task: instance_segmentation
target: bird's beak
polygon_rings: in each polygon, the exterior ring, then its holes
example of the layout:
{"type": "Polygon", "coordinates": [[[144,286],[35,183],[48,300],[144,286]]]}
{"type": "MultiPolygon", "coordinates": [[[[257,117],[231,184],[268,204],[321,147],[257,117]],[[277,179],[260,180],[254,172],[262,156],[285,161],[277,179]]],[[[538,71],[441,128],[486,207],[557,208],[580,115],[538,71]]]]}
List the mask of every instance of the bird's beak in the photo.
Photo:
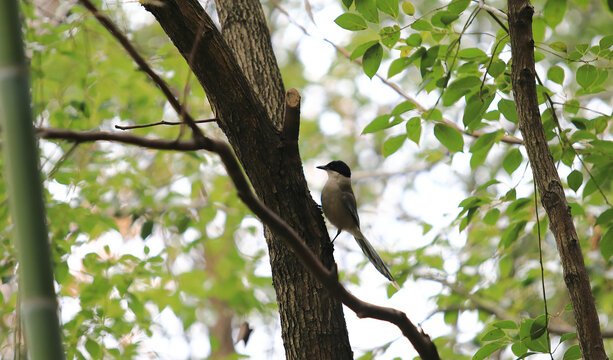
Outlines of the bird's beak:
{"type": "Polygon", "coordinates": [[[318,169],[327,170],[327,167],[324,165],[320,166],[317,166],[318,169]]]}

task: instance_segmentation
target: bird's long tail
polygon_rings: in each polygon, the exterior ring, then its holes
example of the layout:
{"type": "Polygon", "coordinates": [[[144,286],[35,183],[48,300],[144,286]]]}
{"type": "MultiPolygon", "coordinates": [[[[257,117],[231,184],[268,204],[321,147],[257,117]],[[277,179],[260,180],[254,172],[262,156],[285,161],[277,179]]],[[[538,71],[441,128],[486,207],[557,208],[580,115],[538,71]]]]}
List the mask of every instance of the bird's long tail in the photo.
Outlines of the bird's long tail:
{"type": "Polygon", "coordinates": [[[389,269],[369,242],[361,232],[359,229],[352,234],[358,243],[363,252],[379,272],[389,280],[396,289],[400,290],[399,286],[394,279],[389,269]]]}

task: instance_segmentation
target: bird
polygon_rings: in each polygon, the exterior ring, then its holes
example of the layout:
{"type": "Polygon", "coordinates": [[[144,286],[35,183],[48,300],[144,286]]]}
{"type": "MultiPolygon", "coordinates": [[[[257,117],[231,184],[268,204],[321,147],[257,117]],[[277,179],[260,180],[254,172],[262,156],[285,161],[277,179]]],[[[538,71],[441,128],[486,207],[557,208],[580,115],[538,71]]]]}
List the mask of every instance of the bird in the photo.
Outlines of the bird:
{"type": "Polygon", "coordinates": [[[343,230],[351,234],[355,239],[363,252],[378,271],[389,280],[396,289],[400,290],[399,286],[391,274],[390,270],[380,257],[361,231],[355,196],[352,189],[351,180],[351,171],[348,165],[344,162],[340,160],[335,160],[316,168],[327,171],[328,178],[321,194],[321,200],[323,213],[327,218],[337,229],[337,233],[332,241],[333,243],[343,230]]]}

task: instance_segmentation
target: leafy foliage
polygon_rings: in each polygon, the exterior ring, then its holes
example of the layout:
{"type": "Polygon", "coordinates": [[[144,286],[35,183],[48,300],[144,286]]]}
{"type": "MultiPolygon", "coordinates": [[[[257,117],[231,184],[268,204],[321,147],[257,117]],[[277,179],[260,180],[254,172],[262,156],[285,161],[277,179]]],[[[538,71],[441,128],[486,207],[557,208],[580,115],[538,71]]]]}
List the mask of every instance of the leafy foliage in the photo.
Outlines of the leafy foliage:
{"type": "MultiPolygon", "coordinates": [[[[395,210],[391,217],[406,228],[417,226],[423,238],[399,239],[389,254],[382,253],[401,283],[420,281],[437,282],[441,288],[431,299],[450,331],[434,339],[443,358],[484,359],[500,350],[516,359],[551,351],[556,358],[579,359],[581,355],[573,333],[545,332],[537,239],[542,236],[550,323],[573,324],[554,241],[548,231],[544,211],[536,209],[527,159],[519,143],[518,121],[511,90],[509,41],[500,12],[490,15],[471,0],[442,1],[344,0],[334,5],[344,10],[334,21],[351,40],[350,60],[361,60],[362,68],[350,66],[345,58],[334,59],[325,76],[314,81],[292,47],[276,49],[286,85],[304,88],[304,100],[323,98],[320,108],[303,107],[300,147],[306,168],[324,158],[343,158],[355,168],[372,168],[390,164],[414,164],[418,169],[401,174],[404,186],[390,198],[384,190],[397,186],[398,175],[359,182],[356,190],[362,206],[395,210]],[[413,203],[410,208],[401,200],[422,189],[423,176],[432,171],[431,180],[462,194],[443,226],[427,219],[429,204],[413,203]],[[399,96],[379,106],[364,89],[361,72],[378,84],[377,74],[416,98],[399,96]],[[464,316],[476,316],[478,334],[468,340],[461,327],[464,316]],[[340,130],[329,133],[328,125],[337,123],[340,130]]],[[[236,316],[273,322],[274,303],[270,278],[256,274],[266,258],[260,229],[241,205],[215,159],[205,154],[172,154],[100,143],[77,145],[41,141],[42,170],[47,190],[48,217],[58,291],[64,309],[77,302],[75,314],[65,314],[63,328],[69,358],[129,358],[148,350],[148,340],[167,331],[158,318],[169,311],[179,320],[185,338],[201,324],[212,328],[218,313],[228,310],[236,316]]],[[[610,205],[613,156],[611,141],[611,110],[604,93],[610,86],[613,37],[610,33],[610,15],[600,2],[547,0],[535,1],[534,31],[542,122],[566,189],[600,313],[613,314],[612,282],[607,275],[613,253],[613,211],[610,205]]],[[[79,130],[112,130],[115,124],[143,124],[176,118],[156,89],[90,16],[76,5],[67,20],[52,24],[39,20],[31,4],[21,5],[29,24],[25,31],[32,67],[32,91],[37,124],[79,130]]],[[[16,326],[9,320],[17,307],[16,268],[4,182],[0,182],[0,276],[2,281],[0,342],[11,345],[16,326]]],[[[126,30],[154,68],[182,94],[188,78],[187,65],[159,28],[149,24],[126,30]]],[[[202,90],[192,78],[185,102],[197,118],[213,117],[202,90]]],[[[134,130],[135,134],[176,139],[182,132],[178,127],[157,127],[134,130]]],[[[367,261],[352,267],[340,262],[342,280],[362,285],[359,275],[367,261]]],[[[284,31],[288,19],[271,17],[272,37],[284,31]]],[[[364,357],[380,355],[392,347],[389,341],[379,348],[365,351],[364,357]]],[[[120,7],[108,11],[120,23],[129,23],[120,7]]],[[[214,126],[204,125],[205,132],[221,136],[214,126]]],[[[377,223],[367,215],[362,218],[366,226],[377,223]]],[[[439,194],[430,194],[431,203],[441,201],[439,194]]],[[[211,336],[209,347],[214,348],[218,340],[211,336]]],[[[503,9],[503,2],[488,4],[503,9]]],[[[603,316],[605,329],[612,326],[603,316]]]]}
{"type": "MultiPolygon", "coordinates": [[[[542,307],[542,295],[538,290],[540,271],[529,264],[534,261],[536,237],[546,237],[547,261],[555,261],[557,255],[542,210],[535,208],[534,194],[522,190],[526,197],[517,198],[517,192],[526,175],[527,161],[519,143],[518,121],[510,81],[511,60],[508,34],[502,14],[483,9],[473,1],[453,1],[440,4],[398,2],[402,12],[398,14],[381,11],[378,21],[371,21],[358,6],[354,10],[373,26],[355,32],[354,43],[357,50],[366,38],[370,47],[377,34],[384,50],[382,62],[376,67],[388,66],[387,79],[403,85],[408,78],[427,94],[421,102],[411,97],[402,98],[417,105],[409,118],[401,115],[378,115],[364,130],[363,134],[394,134],[383,142],[382,156],[389,156],[398,151],[400,133],[406,128],[406,136],[417,144],[424,137],[438,142],[452,158],[469,154],[472,174],[469,196],[459,203],[460,211],[454,223],[466,236],[466,244],[459,250],[450,245],[444,230],[431,245],[442,251],[462,251],[457,270],[449,272],[418,252],[408,272],[415,278],[432,273],[433,268],[442,270],[435,278],[448,285],[451,295],[442,292],[436,297],[439,308],[478,309],[481,321],[487,324],[478,339],[481,345],[473,353],[473,359],[484,359],[508,347],[517,358],[526,358],[533,354],[555,352],[566,359],[581,357],[577,345],[572,345],[574,336],[561,335],[558,346],[550,347],[542,307]],[[485,261],[497,265],[497,272],[488,276],[478,265],[485,261]],[[487,312],[489,302],[499,305],[498,311],[487,312]],[[502,314],[516,318],[517,322],[498,318],[502,314]],[[390,39],[391,29],[400,29],[399,34],[390,39]],[[541,213],[539,224],[534,216],[537,211],[541,213]],[[518,185],[502,186],[511,182],[518,185]]],[[[610,200],[612,167],[610,125],[612,113],[610,107],[597,107],[586,96],[596,99],[611,85],[609,74],[613,60],[613,37],[602,28],[602,35],[560,31],[570,11],[596,13],[581,1],[547,0],[537,4],[533,27],[539,75],[538,95],[543,123],[552,152],[566,181],[568,199],[578,228],[588,267],[594,270],[606,268],[613,254],[613,231],[610,200]],[[596,249],[601,250],[598,258],[589,253],[596,249]]],[[[564,318],[563,287],[553,285],[562,277],[558,268],[544,273],[548,288],[556,289],[547,299],[551,317],[564,318]]],[[[601,271],[593,274],[595,296],[603,296],[602,289],[612,286],[601,271]]],[[[437,152],[421,143],[421,156],[437,163],[446,158],[432,155],[437,152]]],[[[458,325],[458,311],[441,311],[450,325],[458,325]]],[[[604,313],[611,307],[606,300],[599,310],[604,313]]],[[[372,78],[374,65],[371,61],[367,75],[372,78]]]]}

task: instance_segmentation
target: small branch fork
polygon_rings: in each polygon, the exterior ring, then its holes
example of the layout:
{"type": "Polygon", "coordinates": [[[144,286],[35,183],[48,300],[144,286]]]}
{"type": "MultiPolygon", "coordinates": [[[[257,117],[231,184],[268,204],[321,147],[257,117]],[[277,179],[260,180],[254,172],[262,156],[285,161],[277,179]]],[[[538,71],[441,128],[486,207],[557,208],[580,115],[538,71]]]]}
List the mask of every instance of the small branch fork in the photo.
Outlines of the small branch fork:
{"type": "MultiPolygon", "coordinates": [[[[236,188],[238,196],[257,217],[284,240],[304,266],[310,270],[317,279],[323,283],[331,294],[352,310],[361,318],[372,318],[389,322],[397,326],[424,360],[440,360],[436,347],[427,334],[417,329],[404,313],[392,308],[379,306],[362,301],[347,291],[339,281],[336,269],[327,269],[295,230],[264,204],[254,193],[236,158],[232,149],[227,142],[205,136],[194,120],[175,97],[165,81],[155,73],[122,33],[118,29],[90,0],[78,0],[81,4],[91,11],[98,20],[122,45],[139,66],[156,84],[162,91],[175,110],[192,130],[194,136],[189,140],[176,140],[154,139],[132,135],[133,134],[95,131],[75,131],[62,129],[38,128],[38,136],[45,139],[61,139],[78,143],[100,141],[110,141],[161,150],[188,151],[205,150],[218,154],[228,174],[236,188]]],[[[286,95],[286,107],[284,136],[287,141],[292,143],[297,140],[300,104],[298,92],[292,88],[286,95]]]]}

